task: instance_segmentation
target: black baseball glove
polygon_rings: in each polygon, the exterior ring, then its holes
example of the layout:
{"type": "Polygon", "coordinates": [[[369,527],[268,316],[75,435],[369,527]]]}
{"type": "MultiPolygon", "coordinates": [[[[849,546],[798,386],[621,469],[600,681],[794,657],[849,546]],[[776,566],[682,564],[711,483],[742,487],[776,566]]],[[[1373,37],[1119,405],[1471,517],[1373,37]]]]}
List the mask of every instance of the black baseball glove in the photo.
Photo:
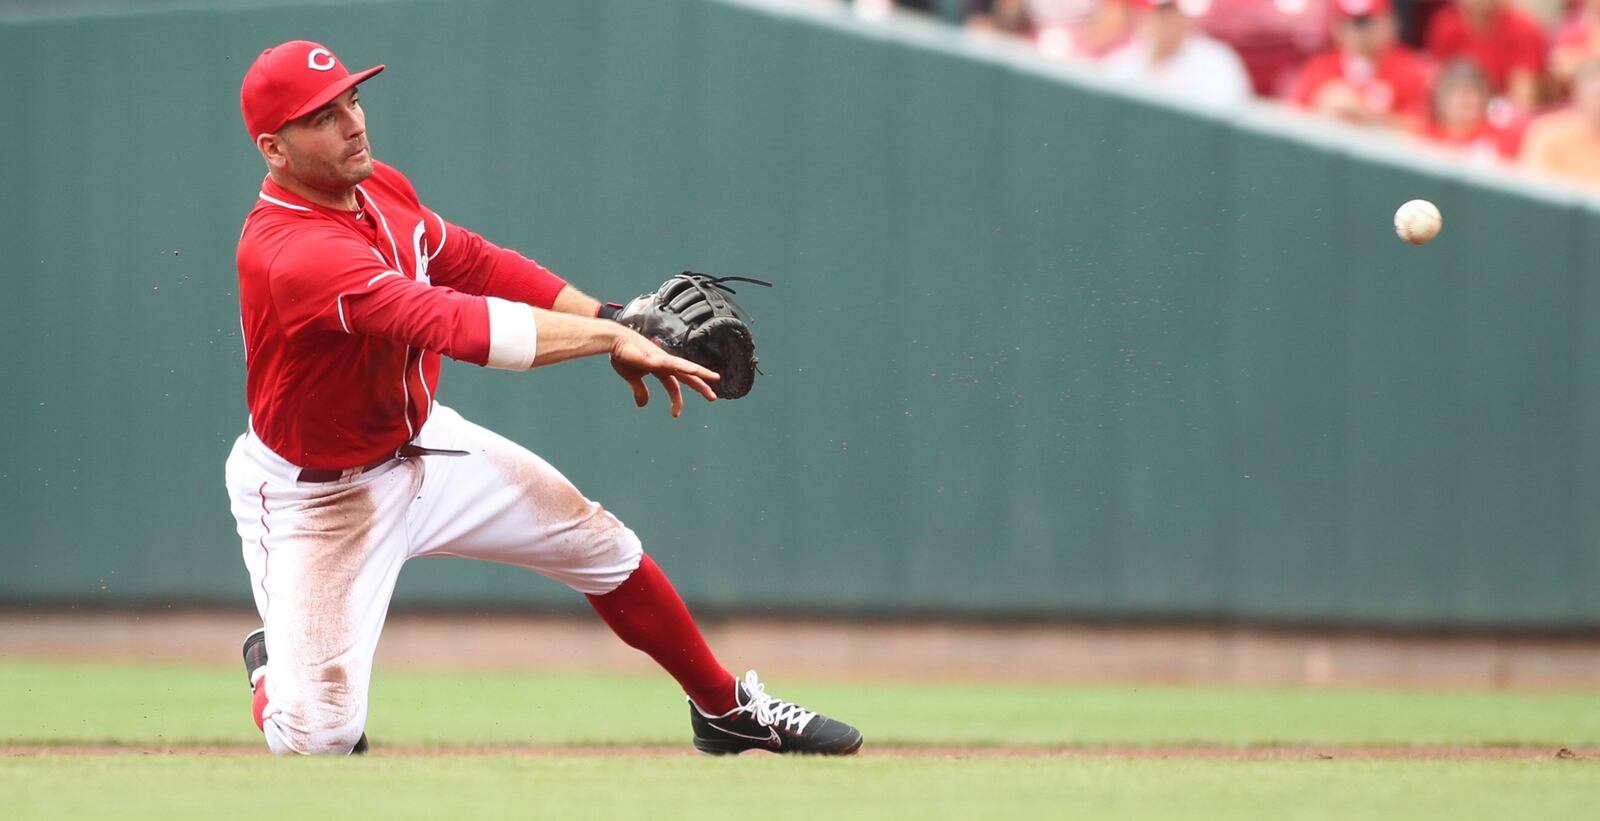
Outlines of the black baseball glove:
{"type": "Polygon", "coordinates": [[[717,372],[721,379],[711,385],[718,398],[737,399],[749,392],[759,371],[753,336],[747,324],[750,315],[730,297],[735,292],[724,283],[736,280],[771,287],[771,283],[741,276],[715,277],[701,273],[686,271],[667,279],[653,292],[641,295],[616,311],[612,318],[655,342],[668,352],[687,359],[717,372]]]}

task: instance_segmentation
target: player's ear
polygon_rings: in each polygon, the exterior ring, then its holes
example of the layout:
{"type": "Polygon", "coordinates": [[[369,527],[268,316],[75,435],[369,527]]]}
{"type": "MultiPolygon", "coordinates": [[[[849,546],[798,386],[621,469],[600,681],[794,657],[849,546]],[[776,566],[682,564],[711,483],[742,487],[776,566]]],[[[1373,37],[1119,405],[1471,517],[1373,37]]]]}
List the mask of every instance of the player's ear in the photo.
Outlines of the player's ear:
{"type": "Polygon", "coordinates": [[[277,169],[282,169],[288,164],[288,157],[281,135],[274,133],[264,133],[256,137],[256,147],[270,167],[277,169]]]}

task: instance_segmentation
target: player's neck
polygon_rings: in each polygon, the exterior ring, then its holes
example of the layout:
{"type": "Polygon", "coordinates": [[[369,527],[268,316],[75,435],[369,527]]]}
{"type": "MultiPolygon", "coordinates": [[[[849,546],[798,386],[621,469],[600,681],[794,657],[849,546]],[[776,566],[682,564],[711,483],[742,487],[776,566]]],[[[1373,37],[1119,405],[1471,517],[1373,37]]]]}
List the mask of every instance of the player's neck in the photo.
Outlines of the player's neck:
{"type": "Polygon", "coordinates": [[[280,174],[273,170],[269,170],[269,176],[279,186],[307,201],[330,209],[352,211],[357,210],[359,206],[354,185],[339,192],[328,192],[307,185],[287,174],[280,174]]]}

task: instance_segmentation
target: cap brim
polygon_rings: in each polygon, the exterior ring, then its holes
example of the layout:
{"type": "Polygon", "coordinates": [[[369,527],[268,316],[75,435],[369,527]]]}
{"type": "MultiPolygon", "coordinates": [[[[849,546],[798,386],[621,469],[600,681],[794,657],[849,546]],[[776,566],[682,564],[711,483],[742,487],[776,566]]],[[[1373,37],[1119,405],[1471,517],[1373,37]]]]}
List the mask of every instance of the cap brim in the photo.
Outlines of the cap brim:
{"type": "Polygon", "coordinates": [[[381,64],[361,72],[349,75],[330,84],[315,94],[297,109],[288,116],[285,123],[295,120],[312,112],[336,98],[351,88],[384,70],[387,65],[381,64]]]}

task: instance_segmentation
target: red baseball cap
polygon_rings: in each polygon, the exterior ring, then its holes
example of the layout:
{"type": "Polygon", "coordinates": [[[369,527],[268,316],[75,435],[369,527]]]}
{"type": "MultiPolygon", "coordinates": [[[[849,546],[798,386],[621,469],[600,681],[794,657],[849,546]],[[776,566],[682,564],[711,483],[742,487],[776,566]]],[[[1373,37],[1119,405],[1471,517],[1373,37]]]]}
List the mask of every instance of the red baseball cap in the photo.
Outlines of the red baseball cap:
{"type": "Polygon", "coordinates": [[[1333,4],[1339,17],[1344,18],[1372,17],[1387,14],[1391,12],[1390,0],[1334,0],[1333,4]]]}
{"type": "Polygon", "coordinates": [[[241,111],[245,125],[251,137],[278,131],[285,124],[322,106],[385,68],[382,64],[352,75],[326,46],[306,40],[293,40],[264,50],[247,71],[241,86],[241,111]]]}

